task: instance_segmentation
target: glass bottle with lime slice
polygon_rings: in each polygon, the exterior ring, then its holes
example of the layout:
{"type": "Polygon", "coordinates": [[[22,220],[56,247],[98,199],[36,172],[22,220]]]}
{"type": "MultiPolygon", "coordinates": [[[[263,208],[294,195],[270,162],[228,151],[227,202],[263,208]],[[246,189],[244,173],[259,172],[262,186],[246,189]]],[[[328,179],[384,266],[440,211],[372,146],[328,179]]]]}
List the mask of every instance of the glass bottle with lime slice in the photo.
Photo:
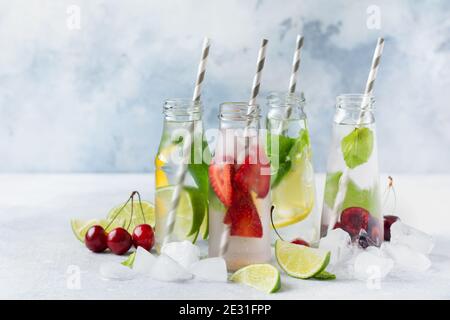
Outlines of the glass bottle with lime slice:
{"type": "Polygon", "coordinates": [[[209,190],[208,173],[208,166],[210,159],[209,149],[204,139],[202,121],[202,106],[200,102],[194,102],[188,99],[171,99],[166,101],[163,107],[164,119],[162,136],[155,162],[155,184],[156,246],[158,251],[166,234],[166,221],[176,181],[176,175],[179,167],[185,160],[188,168],[176,213],[176,222],[172,237],[173,241],[188,240],[194,242],[199,239],[206,239],[208,235],[208,194],[209,190]],[[189,157],[182,156],[184,143],[191,143],[191,149],[189,157]],[[191,134],[190,127],[194,128],[192,136],[191,134]]]}
{"type": "Polygon", "coordinates": [[[340,228],[348,232],[354,241],[358,241],[361,246],[374,245],[380,245],[383,238],[383,222],[380,199],[377,151],[376,135],[374,113],[374,97],[360,94],[345,94],[337,97],[336,111],[334,119],[332,138],[328,159],[326,182],[322,215],[322,236],[326,235],[327,231],[336,228],[340,228]]]}
{"type": "Polygon", "coordinates": [[[271,183],[273,211],[272,216],[274,226],[283,239],[290,241],[299,238],[313,245],[320,239],[320,215],[316,208],[316,199],[315,184],[310,141],[306,115],[304,111],[305,101],[303,94],[299,95],[288,93],[271,93],[267,99],[269,109],[266,124],[268,130],[267,135],[267,148],[271,163],[272,178],[271,183]]]}

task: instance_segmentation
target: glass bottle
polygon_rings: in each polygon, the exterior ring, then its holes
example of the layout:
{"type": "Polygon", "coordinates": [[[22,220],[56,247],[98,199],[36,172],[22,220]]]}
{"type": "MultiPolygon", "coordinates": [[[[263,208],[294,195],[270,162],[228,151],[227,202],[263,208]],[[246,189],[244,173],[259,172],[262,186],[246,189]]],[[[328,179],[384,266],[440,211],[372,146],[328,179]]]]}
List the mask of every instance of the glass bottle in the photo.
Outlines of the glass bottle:
{"type": "Polygon", "coordinates": [[[264,142],[264,137],[260,131],[260,108],[256,105],[249,107],[247,103],[242,102],[222,103],[220,109],[220,128],[214,155],[209,170],[210,186],[215,191],[211,193],[209,204],[209,257],[222,255],[226,261],[228,270],[233,271],[250,264],[267,262],[271,259],[270,194],[270,163],[265,153],[264,142]],[[222,251],[224,242],[228,243],[227,250],[222,251]],[[225,237],[226,241],[222,241],[225,237]]]}
{"type": "Polygon", "coordinates": [[[155,161],[155,185],[156,247],[159,250],[166,235],[166,221],[176,180],[177,173],[181,165],[185,164],[188,168],[176,213],[176,220],[173,234],[171,236],[171,241],[188,240],[194,242],[199,239],[206,239],[208,231],[207,225],[208,193],[209,188],[208,179],[208,165],[210,161],[209,149],[204,139],[202,121],[202,107],[201,102],[194,102],[188,99],[170,99],[165,102],[163,107],[164,121],[162,135],[155,161]],[[183,156],[183,149],[184,143],[191,143],[190,153],[183,156]]]}
{"type": "Polygon", "coordinates": [[[374,113],[374,98],[368,95],[354,94],[345,94],[337,97],[336,111],[334,121],[331,145],[328,158],[327,173],[323,204],[321,232],[323,237],[330,229],[341,228],[348,232],[354,241],[358,241],[362,247],[370,245],[379,246],[383,240],[383,222],[380,197],[377,148],[377,142],[374,113]]]}
{"type": "Polygon", "coordinates": [[[271,191],[273,208],[272,219],[277,232],[284,240],[291,241],[296,240],[300,242],[305,241],[311,245],[316,245],[320,237],[320,214],[317,208],[314,173],[310,141],[306,115],[304,111],[305,101],[303,94],[301,96],[289,93],[271,93],[266,100],[269,108],[266,125],[268,131],[267,148],[272,170],[271,191]]]}

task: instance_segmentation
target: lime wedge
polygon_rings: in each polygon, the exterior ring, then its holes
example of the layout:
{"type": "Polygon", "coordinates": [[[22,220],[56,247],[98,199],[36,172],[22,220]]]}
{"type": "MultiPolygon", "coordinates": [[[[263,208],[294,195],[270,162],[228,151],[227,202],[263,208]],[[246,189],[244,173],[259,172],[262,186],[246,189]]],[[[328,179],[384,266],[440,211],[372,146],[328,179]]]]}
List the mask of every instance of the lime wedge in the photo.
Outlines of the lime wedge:
{"type": "MultiPolygon", "coordinates": [[[[144,216],[145,218],[145,222],[153,227],[155,226],[155,212],[154,205],[147,201],[142,201],[142,211],[140,206],[139,201],[133,201],[133,215],[131,223],[128,229],[129,232],[132,232],[137,225],[144,223],[144,216]]],[[[108,219],[113,219],[117,216],[118,219],[121,219],[126,221],[123,227],[127,227],[131,216],[131,200],[123,209],[119,214],[119,212],[123,205],[123,204],[117,206],[110,210],[107,216],[108,219]]]]}
{"type": "MultiPolygon", "coordinates": [[[[205,214],[207,209],[207,205],[205,197],[198,188],[185,186],[180,194],[180,199],[176,214],[176,220],[174,230],[174,234],[178,240],[183,240],[187,239],[193,242],[197,239],[202,224],[204,220],[205,214]]],[[[169,187],[157,188],[155,198],[156,206],[156,214],[158,222],[156,229],[156,233],[162,235],[164,234],[165,223],[170,206],[172,195],[174,190],[174,186],[167,186],[169,187]]]]}
{"type": "Polygon", "coordinates": [[[241,283],[247,285],[264,292],[268,293],[272,293],[276,292],[280,289],[281,285],[280,278],[280,274],[278,270],[273,266],[269,264],[254,264],[242,268],[237,271],[231,276],[230,280],[237,283],[241,283]]]}
{"type": "MultiPolygon", "coordinates": [[[[99,225],[105,228],[109,224],[110,220],[108,219],[95,219],[87,220],[75,219],[71,219],[71,227],[74,234],[79,241],[84,242],[85,235],[89,228],[95,225],[99,225]]],[[[109,228],[110,230],[116,227],[123,227],[125,223],[124,219],[119,218],[114,221],[109,228]]]]}
{"type": "Polygon", "coordinates": [[[295,244],[277,239],[275,246],[275,255],[278,263],[283,270],[290,276],[297,278],[305,279],[313,277],[324,271],[330,260],[330,252],[325,250],[317,249],[295,244]]]}
{"type": "Polygon", "coordinates": [[[336,275],[333,274],[326,271],[322,271],[322,272],[314,276],[314,279],[321,280],[332,280],[336,279],[336,275]]]}

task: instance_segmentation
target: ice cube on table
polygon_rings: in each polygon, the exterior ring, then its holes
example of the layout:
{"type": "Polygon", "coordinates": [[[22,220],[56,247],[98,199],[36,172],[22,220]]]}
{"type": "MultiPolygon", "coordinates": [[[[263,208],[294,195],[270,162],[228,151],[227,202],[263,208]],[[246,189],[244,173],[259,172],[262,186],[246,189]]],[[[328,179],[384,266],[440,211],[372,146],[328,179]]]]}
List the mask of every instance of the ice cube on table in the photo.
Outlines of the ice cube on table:
{"type": "Polygon", "coordinates": [[[139,246],[137,249],[135,254],[135,258],[133,264],[133,270],[142,275],[150,275],[151,270],[153,267],[155,263],[157,258],[154,256],[149,252],[143,248],[139,246]]]}
{"type": "Polygon", "coordinates": [[[409,247],[405,245],[401,244],[395,244],[384,242],[381,247],[381,250],[388,256],[392,258],[395,262],[395,266],[402,270],[409,271],[415,271],[422,272],[427,270],[431,266],[431,262],[429,258],[425,255],[419,252],[415,251],[409,247]]]}
{"type": "Polygon", "coordinates": [[[194,263],[198,261],[200,256],[200,251],[199,247],[193,244],[189,241],[185,240],[186,241],[175,242],[171,242],[164,245],[161,249],[161,253],[162,253],[170,257],[177,262],[183,267],[187,269],[194,263]]]}
{"type": "Polygon", "coordinates": [[[162,253],[156,260],[152,268],[151,267],[150,275],[152,279],[160,281],[172,282],[183,281],[189,280],[193,278],[193,275],[177,262],[166,254],[162,253]]]}
{"type": "Polygon", "coordinates": [[[320,239],[319,248],[324,250],[328,250],[331,252],[330,263],[331,266],[335,265],[349,258],[352,254],[351,241],[350,235],[345,231],[339,228],[330,230],[324,238],[320,239]]]}
{"type": "Polygon", "coordinates": [[[390,242],[393,244],[398,244],[407,246],[413,250],[417,251],[424,254],[428,254],[432,251],[434,244],[433,238],[429,235],[419,230],[407,225],[400,221],[396,221],[396,222],[392,224],[390,229],[391,233],[391,238],[390,242]]]}
{"type": "Polygon", "coordinates": [[[212,258],[207,258],[199,261],[195,263],[190,266],[189,270],[194,276],[200,280],[206,281],[223,282],[227,282],[228,275],[226,265],[226,263],[224,259],[220,257],[216,257],[212,258]]]}
{"type": "Polygon", "coordinates": [[[392,259],[383,257],[383,256],[374,250],[371,250],[371,252],[362,252],[357,255],[354,264],[354,274],[355,278],[360,280],[375,279],[381,279],[387,276],[392,269],[394,265],[394,261],[392,259]]]}
{"type": "Polygon", "coordinates": [[[134,278],[137,274],[135,271],[117,262],[105,262],[107,263],[102,263],[100,266],[100,273],[102,277],[106,279],[121,280],[129,280],[134,278]]]}

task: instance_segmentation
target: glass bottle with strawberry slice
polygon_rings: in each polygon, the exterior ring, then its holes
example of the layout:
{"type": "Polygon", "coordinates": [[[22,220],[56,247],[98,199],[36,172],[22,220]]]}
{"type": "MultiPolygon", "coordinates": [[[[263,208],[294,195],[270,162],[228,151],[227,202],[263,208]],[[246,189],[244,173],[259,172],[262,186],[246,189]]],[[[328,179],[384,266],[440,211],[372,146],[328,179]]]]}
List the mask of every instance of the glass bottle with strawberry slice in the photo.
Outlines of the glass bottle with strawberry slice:
{"type": "Polygon", "coordinates": [[[271,259],[270,196],[270,167],[269,160],[265,154],[264,139],[260,132],[260,111],[258,106],[252,106],[250,111],[247,103],[223,103],[220,107],[220,130],[214,156],[209,167],[209,182],[215,193],[211,193],[209,204],[209,256],[214,257],[220,254],[224,230],[229,229],[228,244],[227,249],[223,256],[226,261],[229,270],[235,270],[250,264],[267,262],[271,259]]]}
{"type": "Polygon", "coordinates": [[[267,132],[267,152],[271,161],[272,177],[271,181],[272,203],[274,207],[272,218],[278,235],[287,241],[300,240],[313,245],[320,239],[320,215],[317,209],[316,202],[314,171],[312,163],[312,156],[306,115],[304,111],[305,99],[302,93],[300,96],[292,93],[271,93],[267,99],[269,109],[266,122],[267,132]]]}
{"type": "Polygon", "coordinates": [[[372,245],[379,246],[383,240],[383,219],[381,209],[378,168],[375,122],[373,110],[374,106],[374,101],[373,97],[357,94],[346,94],[337,97],[337,102],[333,128],[331,147],[329,152],[322,218],[321,234],[326,235],[327,231],[334,228],[340,228],[348,232],[354,241],[359,243],[363,248],[372,245]]]}

